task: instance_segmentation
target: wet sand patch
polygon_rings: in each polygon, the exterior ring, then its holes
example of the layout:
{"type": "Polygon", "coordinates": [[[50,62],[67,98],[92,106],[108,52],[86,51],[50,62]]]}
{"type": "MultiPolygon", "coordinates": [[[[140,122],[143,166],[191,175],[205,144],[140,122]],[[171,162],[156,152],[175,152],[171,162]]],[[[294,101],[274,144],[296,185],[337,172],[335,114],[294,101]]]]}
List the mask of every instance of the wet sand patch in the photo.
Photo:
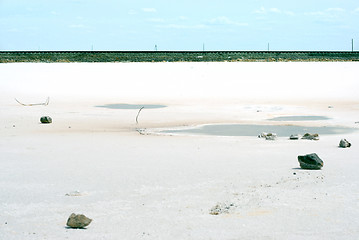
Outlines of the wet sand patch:
{"type": "Polygon", "coordinates": [[[108,104],[96,106],[97,107],[101,108],[118,109],[138,109],[142,108],[149,109],[155,109],[168,107],[164,105],[150,104],[130,104],[120,103],[118,104],[108,104]]]}

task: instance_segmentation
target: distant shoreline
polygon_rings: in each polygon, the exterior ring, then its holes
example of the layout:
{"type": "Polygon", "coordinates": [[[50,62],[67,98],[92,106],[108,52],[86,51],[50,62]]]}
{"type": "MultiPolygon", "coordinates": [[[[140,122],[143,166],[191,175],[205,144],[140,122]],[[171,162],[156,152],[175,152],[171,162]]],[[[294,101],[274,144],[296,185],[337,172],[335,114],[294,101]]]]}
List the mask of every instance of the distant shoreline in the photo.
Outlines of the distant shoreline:
{"type": "Polygon", "coordinates": [[[359,61],[359,51],[0,51],[0,63],[23,62],[112,62],[242,62],[304,62],[330,62],[359,61]]]}

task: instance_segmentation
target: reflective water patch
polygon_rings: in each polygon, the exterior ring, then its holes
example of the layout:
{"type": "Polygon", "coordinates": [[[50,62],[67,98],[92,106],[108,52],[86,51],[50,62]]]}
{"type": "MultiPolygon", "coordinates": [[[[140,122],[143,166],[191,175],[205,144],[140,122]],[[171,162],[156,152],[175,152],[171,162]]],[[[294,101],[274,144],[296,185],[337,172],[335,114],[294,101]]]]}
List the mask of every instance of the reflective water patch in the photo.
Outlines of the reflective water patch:
{"type": "Polygon", "coordinates": [[[277,117],[269,119],[267,120],[272,121],[313,121],[323,120],[327,120],[331,119],[325,116],[280,116],[282,117],[277,117]]]}
{"type": "Polygon", "coordinates": [[[319,135],[334,134],[341,134],[350,133],[357,130],[353,128],[339,127],[309,127],[305,126],[283,125],[261,125],[239,124],[215,124],[213,125],[207,125],[199,126],[194,128],[180,129],[166,130],[160,131],[160,133],[171,134],[209,135],[222,136],[257,136],[262,132],[267,132],[276,133],[278,137],[288,137],[293,134],[300,134],[302,135],[306,133],[318,133],[319,135]]]}

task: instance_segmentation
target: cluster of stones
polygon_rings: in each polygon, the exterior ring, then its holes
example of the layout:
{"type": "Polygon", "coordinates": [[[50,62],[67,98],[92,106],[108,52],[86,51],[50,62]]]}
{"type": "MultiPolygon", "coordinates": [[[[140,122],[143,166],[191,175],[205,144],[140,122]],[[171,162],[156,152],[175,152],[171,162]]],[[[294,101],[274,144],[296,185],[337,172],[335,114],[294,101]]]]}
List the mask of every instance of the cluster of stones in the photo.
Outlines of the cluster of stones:
{"type": "Polygon", "coordinates": [[[263,132],[257,136],[260,138],[265,138],[267,140],[275,140],[277,137],[278,136],[274,133],[269,133],[263,132]]]}
{"type": "Polygon", "coordinates": [[[298,134],[296,134],[290,135],[289,139],[292,140],[304,139],[309,140],[319,140],[319,134],[315,133],[314,134],[308,133],[306,133],[302,136],[298,134]]]}
{"type": "MultiPolygon", "coordinates": [[[[312,134],[310,133],[306,133],[302,136],[298,134],[294,134],[290,135],[289,139],[292,140],[304,139],[311,140],[319,140],[319,135],[316,133],[312,134]]],[[[265,138],[267,140],[276,140],[277,138],[277,134],[275,133],[269,133],[263,132],[257,136],[260,138],[265,138]]]]}

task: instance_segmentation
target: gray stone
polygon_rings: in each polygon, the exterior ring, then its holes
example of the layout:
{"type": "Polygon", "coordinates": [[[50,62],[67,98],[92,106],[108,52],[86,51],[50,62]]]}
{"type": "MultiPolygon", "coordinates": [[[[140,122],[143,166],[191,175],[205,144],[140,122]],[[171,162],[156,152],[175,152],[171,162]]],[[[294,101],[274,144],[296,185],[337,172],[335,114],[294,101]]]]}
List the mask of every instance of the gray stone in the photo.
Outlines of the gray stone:
{"type": "Polygon", "coordinates": [[[40,118],[40,122],[44,124],[52,123],[52,118],[48,116],[43,116],[40,118]]]}
{"type": "Polygon", "coordinates": [[[316,153],[312,153],[310,154],[305,155],[301,156],[302,155],[298,156],[298,160],[302,169],[314,169],[318,170],[322,168],[324,164],[322,160],[320,159],[316,153]]]}
{"type": "Polygon", "coordinates": [[[297,140],[301,137],[300,136],[299,134],[294,134],[290,135],[289,139],[292,140],[297,140]]]}
{"type": "Polygon", "coordinates": [[[319,136],[316,132],[315,134],[305,133],[302,138],[302,139],[313,140],[319,140],[319,136]]]}
{"type": "Polygon", "coordinates": [[[257,136],[260,138],[265,138],[267,140],[275,140],[277,137],[278,136],[274,133],[269,133],[263,132],[257,136]]]}
{"type": "Polygon", "coordinates": [[[68,219],[67,222],[67,226],[71,228],[83,228],[89,225],[92,221],[93,220],[89,218],[85,216],[86,215],[72,213],[68,219]]]}
{"type": "Polygon", "coordinates": [[[339,145],[339,147],[344,148],[346,148],[351,147],[351,143],[349,142],[345,139],[341,139],[339,145]]]}

